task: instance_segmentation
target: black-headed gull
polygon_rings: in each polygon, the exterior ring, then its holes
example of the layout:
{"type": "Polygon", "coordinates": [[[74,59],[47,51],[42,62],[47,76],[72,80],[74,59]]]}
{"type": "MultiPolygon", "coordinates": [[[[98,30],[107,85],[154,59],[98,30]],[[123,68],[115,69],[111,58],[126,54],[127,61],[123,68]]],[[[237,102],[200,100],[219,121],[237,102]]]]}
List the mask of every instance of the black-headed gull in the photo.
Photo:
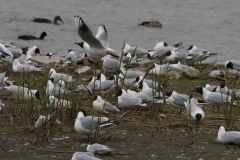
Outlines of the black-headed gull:
{"type": "Polygon", "coordinates": [[[149,51],[148,58],[152,60],[152,59],[156,59],[157,60],[162,61],[166,59],[166,56],[171,55],[171,51],[169,49],[165,48],[159,48],[155,49],[153,51],[149,51]]]}
{"type": "Polygon", "coordinates": [[[148,74],[158,75],[165,74],[170,70],[170,68],[169,64],[157,65],[159,64],[154,63],[153,67],[149,72],[148,74]]]}
{"type": "Polygon", "coordinates": [[[98,83],[99,83],[96,77],[94,75],[92,78],[87,81],[89,82],[88,87],[90,87],[93,91],[93,89],[97,90],[96,89],[98,90],[98,83]]]}
{"type": "Polygon", "coordinates": [[[58,51],[55,53],[50,52],[45,55],[46,56],[50,59],[55,57],[57,55],[58,51]]]}
{"type": "Polygon", "coordinates": [[[14,58],[12,68],[14,72],[29,72],[38,71],[42,71],[42,68],[36,67],[35,65],[21,64],[17,58],[14,58]]]}
{"type": "Polygon", "coordinates": [[[104,155],[109,154],[113,151],[112,149],[107,147],[107,146],[101,144],[90,142],[90,143],[87,147],[86,149],[87,151],[92,153],[95,154],[104,155]]]}
{"type": "Polygon", "coordinates": [[[92,90],[89,86],[81,84],[79,85],[78,85],[76,89],[71,92],[76,93],[78,93],[76,94],[87,96],[92,95],[92,90]]]}
{"type": "Polygon", "coordinates": [[[111,94],[115,92],[115,89],[117,85],[116,85],[114,80],[106,80],[106,79],[105,75],[101,74],[102,75],[98,75],[97,80],[98,78],[98,88],[101,93],[105,96],[106,94],[110,94],[111,97],[111,94]]]}
{"type": "Polygon", "coordinates": [[[211,71],[209,75],[211,76],[215,76],[224,78],[226,74],[224,71],[216,69],[215,69],[211,71]]]}
{"type": "Polygon", "coordinates": [[[51,80],[48,80],[46,91],[46,94],[50,96],[53,96],[58,97],[65,94],[69,92],[70,91],[65,90],[64,86],[65,87],[64,85],[63,87],[61,83],[59,86],[59,83],[55,85],[53,84],[51,80]]]}
{"type": "Polygon", "coordinates": [[[126,72],[124,68],[121,68],[122,73],[119,73],[119,77],[123,77],[122,78],[124,77],[126,79],[133,79],[138,77],[139,76],[145,76],[145,73],[141,71],[136,71],[128,69],[126,72]]]}
{"type": "Polygon", "coordinates": [[[214,107],[217,106],[218,108],[218,113],[219,111],[219,106],[222,105],[223,102],[231,102],[231,96],[229,96],[225,94],[215,92],[211,92],[206,89],[207,88],[202,87],[198,87],[194,89],[191,90],[199,93],[200,93],[205,101],[209,102],[213,107],[213,113],[214,111],[214,107]]]}
{"type": "Polygon", "coordinates": [[[180,94],[175,91],[171,91],[173,92],[167,92],[166,94],[168,97],[168,102],[174,107],[178,109],[180,109],[179,114],[181,114],[181,110],[185,110],[186,109],[185,104],[185,103],[183,102],[188,101],[189,97],[189,96],[184,94],[180,94]]]}
{"type": "Polygon", "coordinates": [[[49,105],[50,103],[49,107],[51,107],[55,109],[56,108],[71,108],[72,104],[72,102],[66,100],[60,99],[58,99],[53,96],[49,96],[49,103],[50,101],[49,105]]]}
{"type": "MultiPolygon", "coordinates": [[[[115,72],[115,67],[116,65],[120,67],[119,64],[120,66],[120,61],[116,59],[110,57],[110,55],[107,55],[105,59],[104,57],[102,68],[103,66],[104,71],[111,72],[115,72]]],[[[125,64],[121,63],[121,67],[125,66],[123,65],[125,64]]]]}
{"type": "Polygon", "coordinates": [[[75,23],[78,34],[82,39],[82,40],[86,42],[76,43],[77,44],[84,49],[84,50],[92,55],[97,56],[103,56],[109,54],[113,56],[118,58],[120,54],[113,50],[114,49],[109,48],[108,36],[106,28],[104,25],[100,25],[97,33],[95,37],[92,33],[92,32],[82,19],[81,17],[75,16],[75,23]]]}
{"type": "Polygon", "coordinates": [[[3,87],[5,88],[13,93],[14,96],[16,97],[20,94],[22,98],[28,99],[31,98],[35,99],[36,98],[40,100],[41,100],[40,97],[39,91],[37,90],[32,90],[25,87],[22,87],[14,85],[9,85],[11,86],[3,87]]]}
{"type": "Polygon", "coordinates": [[[186,107],[186,111],[188,118],[196,120],[198,122],[203,119],[204,119],[205,115],[202,109],[203,108],[201,108],[196,104],[198,104],[198,100],[193,98],[189,99],[191,100],[184,101],[185,107],[186,107]]]}
{"type": "Polygon", "coordinates": [[[240,61],[236,60],[232,60],[230,61],[226,61],[225,64],[225,68],[228,69],[228,72],[233,75],[236,76],[236,80],[238,83],[238,77],[240,77],[240,61]]]}
{"type": "Polygon", "coordinates": [[[222,82],[221,81],[220,86],[212,86],[208,84],[205,85],[205,87],[208,91],[212,92],[216,92],[220,93],[227,94],[228,90],[228,88],[225,83],[226,82],[222,82]]]}
{"type": "Polygon", "coordinates": [[[0,53],[1,53],[7,56],[13,57],[13,55],[4,45],[0,43],[0,53]]]}
{"type": "Polygon", "coordinates": [[[111,113],[117,112],[120,110],[107,101],[103,100],[100,96],[96,96],[94,99],[93,104],[93,109],[96,110],[96,111],[101,113],[102,112],[106,114],[111,113]]]}
{"type": "Polygon", "coordinates": [[[219,142],[227,145],[227,150],[228,148],[228,144],[238,144],[239,146],[240,138],[240,132],[236,131],[230,131],[226,132],[224,126],[220,126],[219,129],[218,134],[218,138],[217,138],[219,142]]]}
{"type": "Polygon", "coordinates": [[[74,80],[72,79],[73,77],[67,74],[59,73],[56,72],[55,69],[51,68],[49,72],[50,80],[54,83],[52,84],[56,84],[61,80],[62,80],[66,82],[71,82],[74,80]]]}
{"type": "Polygon", "coordinates": [[[90,152],[75,152],[73,155],[71,160],[101,160],[101,159],[94,157],[94,154],[90,152]]]}
{"type": "Polygon", "coordinates": [[[125,44],[124,47],[124,53],[129,53],[133,54],[137,56],[137,58],[139,58],[143,56],[148,54],[148,50],[139,48],[137,47],[132,47],[128,44],[125,44]]]}
{"type": "Polygon", "coordinates": [[[189,50],[189,54],[187,55],[192,56],[194,56],[194,61],[200,61],[200,62],[208,58],[209,57],[217,55],[219,53],[212,53],[209,51],[205,49],[199,48],[196,47],[196,45],[192,45],[186,50],[189,50]]]}
{"type": "Polygon", "coordinates": [[[3,101],[1,99],[0,101],[0,110],[2,110],[4,108],[5,104],[1,102],[3,101]]]}
{"type": "Polygon", "coordinates": [[[163,48],[171,51],[175,51],[178,50],[183,47],[183,42],[180,42],[174,45],[171,46],[167,45],[169,44],[163,41],[162,41],[160,42],[159,42],[155,45],[154,50],[156,50],[160,48],[163,48]]]}
{"type": "Polygon", "coordinates": [[[80,111],[77,116],[77,119],[75,121],[74,127],[77,132],[83,135],[88,135],[88,141],[90,135],[94,134],[97,128],[97,125],[99,128],[103,128],[115,126],[117,125],[117,123],[112,121],[109,121],[107,117],[101,117],[87,116],[85,111],[80,111]]]}
{"type": "Polygon", "coordinates": [[[166,57],[167,61],[172,63],[178,61],[176,62],[180,61],[183,61],[187,59],[187,54],[186,53],[182,53],[177,51],[170,51],[170,54],[166,55],[166,57]]]}
{"type": "Polygon", "coordinates": [[[118,102],[119,106],[123,109],[127,109],[131,110],[136,109],[141,106],[142,107],[147,106],[147,104],[145,103],[143,98],[139,98],[134,95],[129,94],[123,89],[121,90],[119,90],[117,95],[118,97],[118,102]]]}
{"type": "Polygon", "coordinates": [[[158,88],[158,84],[159,86],[158,82],[155,81],[150,79],[147,79],[142,76],[138,76],[135,80],[134,83],[135,81],[135,86],[138,86],[141,81],[147,83],[148,87],[153,88],[158,88]]]}
{"type": "Polygon", "coordinates": [[[77,56],[75,52],[73,50],[69,49],[68,52],[69,53],[65,56],[65,60],[63,61],[67,62],[69,61],[72,62],[77,63],[77,56]]]}
{"type": "Polygon", "coordinates": [[[7,77],[5,77],[5,73],[4,68],[0,74],[0,89],[1,89],[6,85],[5,82],[7,77]]]}

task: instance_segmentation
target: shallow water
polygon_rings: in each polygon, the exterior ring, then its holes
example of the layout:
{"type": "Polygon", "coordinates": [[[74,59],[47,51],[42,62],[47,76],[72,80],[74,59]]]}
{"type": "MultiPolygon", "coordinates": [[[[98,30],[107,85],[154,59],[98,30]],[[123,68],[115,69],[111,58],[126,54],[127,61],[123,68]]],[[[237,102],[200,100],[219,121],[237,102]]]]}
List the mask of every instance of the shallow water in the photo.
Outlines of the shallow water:
{"type": "MultiPolygon", "coordinates": [[[[50,0],[19,0],[15,1],[1,0],[0,11],[1,14],[0,19],[1,28],[0,29],[0,39],[13,42],[19,46],[29,46],[38,45],[42,53],[55,52],[59,49],[59,55],[65,55],[68,49],[74,49],[76,52],[82,49],[73,42],[78,42],[82,41],[75,30],[74,19],[74,15],[80,15],[95,35],[99,24],[105,24],[109,35],[110,47],[119,52],[121,51],[124,41],[132,46],[136,46],[147,49],[152,49],[158,41],[165,41],[171,45],[179,42],[183,42],[185,48],[180,51],[185,52],[188,47],[193,44],[200,48],[204,48],[219,54],[217,62],[222,63],[226,60],[233,59],[239,59],[239,55],[240,49],[239,45],[240,29],[240,9],[239,11],[240,1],[232,0],[224,1],[220,0],[183,0],[185,1],[173,0],[170,1],[166,0],[150,0],[146,1],[142,0],[134,0],[130,1],[124,0],[87,0],[83,1],[75,0],[50,0]],[[56,15],[60,15],[64,21],[64,25],[59,25],[35,23],[29,21],[34,17],[39,17],[53,19],[56,15]],[[163,29],[139,27],[137,26],[143,20],[155,19],[160,21],[163,25],[163,29]],[[48,35],[44,41],[34,40],[36,41],[25,41],[16,39],[18,36],[28,34],[36,36],[40,35],[42,31],[46,31],[48,35]]],[[[209,61],[213,61],[217,58],[213,58],[209,61]]]]}

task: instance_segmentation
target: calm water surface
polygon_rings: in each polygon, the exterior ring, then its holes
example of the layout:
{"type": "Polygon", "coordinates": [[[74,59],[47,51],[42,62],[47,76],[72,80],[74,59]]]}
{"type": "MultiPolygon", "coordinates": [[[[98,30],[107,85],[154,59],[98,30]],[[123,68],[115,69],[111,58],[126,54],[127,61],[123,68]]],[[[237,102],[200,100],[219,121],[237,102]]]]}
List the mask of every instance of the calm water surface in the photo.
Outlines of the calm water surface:
{"type": "MultiPolygon", "coordinates": [[[[115,0],[24,0],[1,0],[0,11],[0,39],[13,42],[19,46],[29,46],[38,45],[42,53],[55,52],[59,49],[59,55],[65,55],[68,49],[72,49],[78,52],[81,48],[73,43],[82,41],[75,30],[74,19],[74,15],[81,15],[95,35],[99,24],[105,24],[109,35],[110,47],[119,52],[121,51],[124,41],[132,46],[136,46],[147,49],[152,49],[158,41],[165,41],[170,44],[174,44],[179,42],[183,42],[185,48],[180,51],[185,52],[188,47],[193,44],[200,48],[210,49],[210,51],[219,53],[218,62],[221,63],[228,59],[240,59],[240,9],[239,11],[240,1],[234,0],[170,0],[115,0]],[[33,17],[38,17],[47,18],[53,20],[56,15],[60,15],[65,23],[61,25],[34,23],[30,21],[33,17]],[[42,31],[46,31],[48,35],[44,41],[34,40],[36,41],[25,41],[16,39],[19,35],[30,34],[38,37],[42,31]],[[155,19],[160,21],[163,25],[163,29],[155,28],[148,28],[136,26],[143,20],[148,20],[155,19]]],[[[213,61],[217,58],[211,58],[210,61],[213,61]]]]}

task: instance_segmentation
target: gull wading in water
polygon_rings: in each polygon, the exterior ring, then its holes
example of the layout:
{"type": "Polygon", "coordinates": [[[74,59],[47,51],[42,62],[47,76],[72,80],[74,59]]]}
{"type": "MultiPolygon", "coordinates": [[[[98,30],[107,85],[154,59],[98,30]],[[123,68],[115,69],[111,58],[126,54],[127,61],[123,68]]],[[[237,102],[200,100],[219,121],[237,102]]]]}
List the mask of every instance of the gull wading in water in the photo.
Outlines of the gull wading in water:
{"type": "Polygon", "coordinates": [[[107,31],[105,25],[100,25],[97,33],[95,37],[92,32],[82,19],[81,17],[77,16],[75,16],[75,23],[78,34],[82,39],[82,40],[86,42],[74,43],[77,44],[81,47],[88,53],[95,56],[104,56],[108,54],[112,55],[111,56],[119,58],[119,56],[120,54],[113,50],[114,49],[109,48],[108,36],[107,31]]]}

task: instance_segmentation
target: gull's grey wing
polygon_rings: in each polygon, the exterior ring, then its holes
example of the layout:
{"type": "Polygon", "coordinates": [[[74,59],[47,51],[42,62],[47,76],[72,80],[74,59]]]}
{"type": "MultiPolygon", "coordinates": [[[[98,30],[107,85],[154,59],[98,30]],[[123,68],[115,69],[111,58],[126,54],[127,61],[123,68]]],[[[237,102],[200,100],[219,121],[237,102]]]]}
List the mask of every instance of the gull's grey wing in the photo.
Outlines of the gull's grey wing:
{"type": "Polygon", "coordinates": [[[180,52],[175,52],[175,55],[178,60],[182,61],[186,59],[187,58],[187,54],[184,54],[180,52]]]}
{"type": "Polygon", "coordinates": [[[130,79],[137,78],[139,76],[143,76],[144,78],[145,74],[146,73],[139,71],[134,71],[128,70],[125,77],[126,79],[130,79]]]}
{"type": "Polygon", "coordinates": [[[95,152],[99,152],[107,149],[107,146],[95,143],[91,145],[90,148],[91,150],[95,152]]]}
{"type": "Polygon", "coordinates": [[[5,86],[5,73],[0,73],[0,89],[5,86]]]}
{"type": "Polygon", "coordinates": [[[139,57],[145,54],[148,54],[148,50],[140,48],[136,47],[138,48],[134,47],[130,47],[127,51],[126,49],[126,52],[130,52],[132,55],[133,51],[135,56],[136,55],[138,57],[139,57]]]}
{"type": "Polygon", "coordinates": [[[189,96],[182,94],[178,94],[174,96],[173,95],[174,100],[173,103],[180,106],[184,106],[184,104],[185,106],[184,101],[188,101],[189,97],[189,96]]]}
{"type": "Polygon", "coordinates": [[[191,52],[194,53],[200,53],[208,51],[209,50],[198,48],[195,49],[191,52]]]}
{"type": "Polygon", "coordinates": [[[119,65],[120,64],[119,60],[117,60],[112,58],[108,58],[106,59],[105,59],[103,63],[103,67],[108,70],[113,70],[114,69],[116,64],[119,65]]]}
{"type": "Polygon", "coordinates": [[[136,80],[134,79],[124,79],[124,84],[128,86],[132,86],[136,84],[134,83],[132,83],[136,80]]]}
{"type": "Polygon", "coordinates": [[[108,48],[109,47],[108,36],[107,31],[105,25],[100,25],[98,28],[98,30],[96,36],[97,39],[100,40],[103,46],[103,47],[108,48]]]}
{"type": "Polygon", "coordinates": [[[0,53],[4,54],[5,55],[13,57],[13,55],[4,45],[0,43],[0,53]]]}
{"type": "Polygon", "coordinates": [[[94,154],[89,152],[75,152],[73,155],[72,160],[101,160],[101,159],[94,157],[94,154]]]}
{"type": "Polygon", "coordinates": [[[225,132],[220,135],[221,139],[222,142],[225,143],[232,143],[240,139],[240,132],[234,131],[228,131],[230,132],[225,132]]]}
{"type": "Polygon", "coordinates": [[[124,108],[124,109],[132,106],[140,104],[138,103],[140,102],[136,99],[128,95],[123,96],[121,98],[121,100],[118,104],[122,107],[120,108],[124,108]]]}
{"type": "Polygon", "coordinates": [[[166,56],[166,53],[170,51],[169,49],[163,48],[159,48],[153,51],[154,53],[155,54],[151,57],[152,59],[157,58],[162,58],[166,56]]]}
{"type": "Polygon", "coordinates": [[[232,61],[233,65],[233,69],[238,70],[239,72],[240,68],[240,61],[234,60],[232,61]]]}
{"type": "Polygon", "coordinates": [[[98,119],[98,117],[97,117],[88,116],[84,117],[80,119],[82,127],[87,128],[85,129],[91,130],[91,131],[96,129],[98,122],[100,120],[100,121],[99,126],[100,124],[100,123],[104,122],[108,120],[109,119],[105,117],[101,117],[101,118],[102,119],[98,119]]]}
{"type": "Polygon", "coordinates": [[[54,78],[54,82],[52,83],[56,84],[60,81],[58,80],[64,80],[65,81],[73,79],[72,78],[72,76],[65,74],[59,73],[56,73],[52,74],[50,78],[54,78]]]}
{"type": "Polygon", "coordinates": [[[38,70],[39,69],[33,66],[25,65],[20,65],[16,68],[20,71],[24,71],[23,70],[26,72],[29,72],[38,70]]]}
{"type": "Polygon", "coordinates": [[[119,111],[115,106],[113,106],[111,103],[108,102],[107,100],[106,103],[103,104],[104,109],[108,112],[112,113],[111,112],[116,112],[119,111]],[[104,105],[105,104],[105,105],[104,105]],[[104,106],[105,106],[105,107],[104,106]]]}
{"type": "Polygon", "coordinates": [[[20,95],[23,96],[28,93],[28,88],[16,86],[17,85],[12,85],[8,87],[7,88],[16,96],[18,96],[18,93],[22,94],[20,95]]]}
{"type": "Polygon", "coordinates": [[[102,49],[104,48],[100,40],[97,39],[92,33],[92,32],[82,19],[81,17],[75,17],[75,22],[78,33],[81,38],[87,43],[88,43],[91,48],[97,48],[102,49]]]}
{"type": "Polygon", "coordinates": [[[100,87],[101,85],[100,91],[106,91],[106,90],[111,88],[114,84],[114,81],[110,80],[108,80],[101,82],[101,83],[100,87]]]}
{"type": "Polygon", "coordinates": [[[221,96],[221,93],[217,93],[213,92],[211,93],[209,93],[208,96],[207,101],[209,101],[211,103],[216,104],[220,104],[224,101],[226,100],[226,95],[222,94],[221,96]]]}

